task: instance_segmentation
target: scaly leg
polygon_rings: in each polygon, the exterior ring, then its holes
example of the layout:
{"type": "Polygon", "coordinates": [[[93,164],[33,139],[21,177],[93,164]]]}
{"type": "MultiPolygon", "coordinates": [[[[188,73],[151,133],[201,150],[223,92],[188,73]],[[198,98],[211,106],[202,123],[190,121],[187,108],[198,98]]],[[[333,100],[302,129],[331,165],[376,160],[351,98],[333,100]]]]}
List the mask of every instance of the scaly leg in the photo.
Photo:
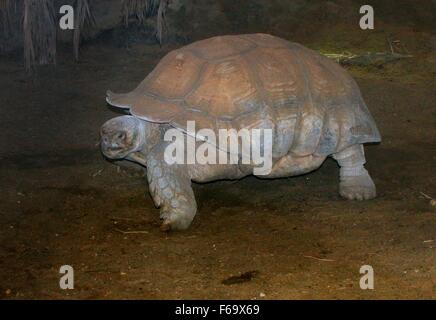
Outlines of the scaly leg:
{"type": "Polygon", "coordinates": [[[340,152],[333,154],[333,158],[337,161],[340,167],[340,179],[339,192],[342,197],[352,200],[366,200],[376,197],[376,188],[374,183],[364,166],[366,161],[365,159],[363,145],[354,145],[340,152]]]}
{"type": "Polygon", "coordinates": [[[163,152],[151,152],[147,159],[147,176],[149,184],[149,189],[156,206],[161,209],[160,217],[164,220],[161,229],[166,232],[170,229],[181,230],[187,229],[190,225],[197,211],[197,207],[194,194],[191,185],[191,180],[185,166],[176,164],[170,165],[165,162],[163,152]]]}

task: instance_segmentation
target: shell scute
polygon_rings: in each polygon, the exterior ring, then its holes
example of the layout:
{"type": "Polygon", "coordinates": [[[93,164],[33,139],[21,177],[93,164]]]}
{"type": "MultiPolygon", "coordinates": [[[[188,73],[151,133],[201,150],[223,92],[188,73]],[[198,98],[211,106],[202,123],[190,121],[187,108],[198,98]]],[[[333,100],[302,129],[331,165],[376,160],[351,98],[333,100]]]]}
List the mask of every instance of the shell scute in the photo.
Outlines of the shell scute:
{"type": "Polygon", "coordinates": [[[207,60],[215,60],[227,58],[231,56],[238,55],[242,52],[248,51],[254,49],[256,46],[256,44],[241,37],[235,36],[218,36],[207,39],[198,41],[185,47],[186,49],[194,52],[200,57],[207,60]]]}
{"type": "Polygon", "coordinates": [[[255,111],[259,104],[256,86],[246,68],[240,57],[234,58],[218,62],[213,62],[208,64],[202,76],[202,80],[197,88],[184,99],[189,106],[193,106],[204,113],[219,118],[226,120],[230,120],[243,113],[255,111]]]}
{"type": "Polygon", "coordinates": [[[200,59],[190,52],[186,50],[177,50],[166,55],[145,85],[147,91],[158,96],[168,99],[181,99],[192,90],[201,73],[204,61],[200,59]]]}

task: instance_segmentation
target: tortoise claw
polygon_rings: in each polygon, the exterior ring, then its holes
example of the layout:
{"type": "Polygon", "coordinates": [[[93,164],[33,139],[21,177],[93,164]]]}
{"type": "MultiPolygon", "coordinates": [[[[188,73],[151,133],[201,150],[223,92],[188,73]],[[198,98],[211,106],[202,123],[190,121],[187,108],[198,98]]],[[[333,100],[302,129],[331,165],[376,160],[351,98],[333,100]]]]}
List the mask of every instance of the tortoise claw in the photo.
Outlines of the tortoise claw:
{"type": "Polygon", "coordinates": [[[170,231],[171,231],[171,224],[169,222],[165,221],[161,224],[160,229],[162,232],[166,232],[166,233],[170,231]]]}

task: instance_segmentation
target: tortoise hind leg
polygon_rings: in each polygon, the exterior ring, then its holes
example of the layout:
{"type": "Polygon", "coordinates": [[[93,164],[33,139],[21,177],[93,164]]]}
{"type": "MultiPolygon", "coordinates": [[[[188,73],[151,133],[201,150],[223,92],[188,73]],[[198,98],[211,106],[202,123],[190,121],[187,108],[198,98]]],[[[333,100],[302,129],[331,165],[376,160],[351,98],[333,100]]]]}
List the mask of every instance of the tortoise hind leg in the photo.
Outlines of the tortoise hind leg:
{"type": "Polygon", "coordinates": [[[364,200],[371,199],[376,197],[376,188],[374,183],[368,172],[364,167],[366,161],[365,159],[363,145],[354,145],[343,150],[343,151],[333,154],[333,158],[337,161],[340,167],[340,179],[339,192],[342,197],[351,200],[364,200]]]}

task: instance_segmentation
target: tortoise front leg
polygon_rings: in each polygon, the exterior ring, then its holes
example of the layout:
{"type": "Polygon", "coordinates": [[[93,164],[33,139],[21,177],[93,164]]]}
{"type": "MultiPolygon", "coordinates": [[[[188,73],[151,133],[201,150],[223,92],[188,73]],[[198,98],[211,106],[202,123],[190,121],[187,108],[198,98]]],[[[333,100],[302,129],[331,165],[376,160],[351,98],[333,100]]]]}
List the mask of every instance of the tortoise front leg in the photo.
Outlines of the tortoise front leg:
{"type": "Polygon", "coordinates": [[[160,216],[163,221],[160,230],[167,231],[171,229],[176,230],[183,230],[189,227],[196,213],[197,209],[196,200],[191,185],[191,180],[184,165],[169,165],[163,160],[163,154],[151,153],[147,160],[147,176],[149,184],[149,189],[154,201],[155,205],[160,208],[160,216]]]}

